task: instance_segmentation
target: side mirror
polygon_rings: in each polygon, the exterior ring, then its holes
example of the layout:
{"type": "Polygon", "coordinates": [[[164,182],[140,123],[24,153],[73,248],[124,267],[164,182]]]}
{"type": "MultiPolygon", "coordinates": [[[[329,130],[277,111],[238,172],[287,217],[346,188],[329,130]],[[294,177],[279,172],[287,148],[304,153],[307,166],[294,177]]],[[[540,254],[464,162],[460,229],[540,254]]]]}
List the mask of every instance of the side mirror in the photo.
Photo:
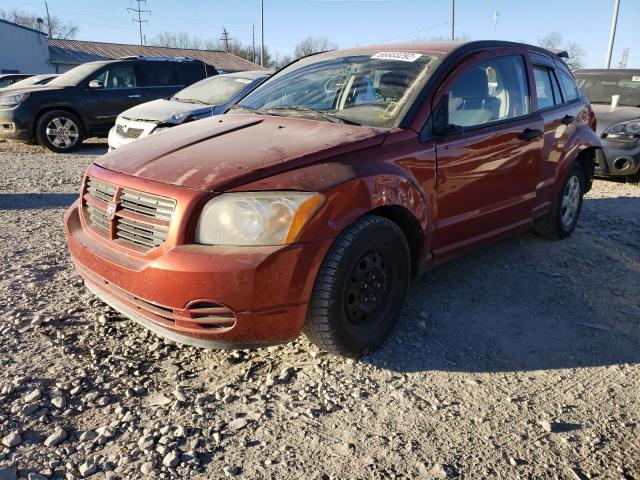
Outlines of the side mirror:
{"type": "Polygon", "coordinates": [[[96,79],[89,81],[88,87],[91,89],[100,89],[104,87],[103,82],[99,80],[94,80],[96,79]]]}

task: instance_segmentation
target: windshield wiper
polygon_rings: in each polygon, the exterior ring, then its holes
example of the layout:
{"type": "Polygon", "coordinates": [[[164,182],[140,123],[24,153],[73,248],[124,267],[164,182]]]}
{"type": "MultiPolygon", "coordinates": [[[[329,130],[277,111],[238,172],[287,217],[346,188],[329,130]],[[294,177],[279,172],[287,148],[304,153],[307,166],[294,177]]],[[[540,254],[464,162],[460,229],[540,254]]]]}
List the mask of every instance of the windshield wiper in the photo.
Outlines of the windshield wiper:
{"type": "Polygon", "coordinates": [[[261,115],[265,114],[256,109],[244,106],[237,104],[230,106],[229,112],[230,111],[235,110],[243,110],[260,115],[261,115]]]}
{"type": "Polygon", "coordinates": [[[305,106],[294,106],[290,107],[278,107],[266,109],[261,111],[270,114],[279,115],[277,114],[283,115],[280,112],[290,111],[295,112],[309,113],[327,120],[333,123],[339,123],[353,125],[362,125],[356,122],[339,116],[331,113],[313,109],[305,106]]]}
{"type": "Polygon", "coordinates": [[[183,98],[172,96],[174,97],[170,97],[171,100],[177,101],[183,103],[198,104],[209,105],[208,103],[200,100],[194,99],[183,98]]]}

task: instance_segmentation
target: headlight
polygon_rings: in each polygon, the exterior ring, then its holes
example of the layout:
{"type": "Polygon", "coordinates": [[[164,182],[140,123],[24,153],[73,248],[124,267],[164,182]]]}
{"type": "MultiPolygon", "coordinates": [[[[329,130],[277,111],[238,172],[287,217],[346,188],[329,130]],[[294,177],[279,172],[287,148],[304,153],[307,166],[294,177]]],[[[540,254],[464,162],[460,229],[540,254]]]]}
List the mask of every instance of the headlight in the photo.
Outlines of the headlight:
{"type": "Polygon", "coordinates": [[[633,120],[612,125],[604,132],[603,136],[608,138],[626,140],[633,140],[640,137],[640,119],[636,120],[633,120]]]}
{"type": "Polygon", "coordinates": [[[21,93],[1,95],[0,98],[0,106],[17,106],[29,97],[29,92],[23,92],[21,93]]]}
{"type": "Polygon", "coordinates": [[[199,244],[244,246],[253,245],[282,245],[294,242],[302,229],[324,200],[324,196],[318,193],[292,192],[261,192],[225,193],[211,200],[204,206],[196,228],[194,241],[199,244]]]}

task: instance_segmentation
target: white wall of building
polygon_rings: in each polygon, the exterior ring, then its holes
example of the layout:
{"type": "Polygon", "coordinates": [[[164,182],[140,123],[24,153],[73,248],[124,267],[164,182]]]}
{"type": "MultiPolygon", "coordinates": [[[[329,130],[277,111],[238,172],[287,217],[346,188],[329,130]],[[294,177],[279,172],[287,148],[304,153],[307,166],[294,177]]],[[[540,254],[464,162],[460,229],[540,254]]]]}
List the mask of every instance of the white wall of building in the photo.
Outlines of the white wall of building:
{"type": "Polygon", "coordinates": [[[53,70],[49,63],[49,53],[47,40],[47,36],[41,32],[16,25],[12,23],[0,20],[0,72],[16,71],[19,73],[31,73],[36,74],[45,73],[49,73],[53,70]]]}

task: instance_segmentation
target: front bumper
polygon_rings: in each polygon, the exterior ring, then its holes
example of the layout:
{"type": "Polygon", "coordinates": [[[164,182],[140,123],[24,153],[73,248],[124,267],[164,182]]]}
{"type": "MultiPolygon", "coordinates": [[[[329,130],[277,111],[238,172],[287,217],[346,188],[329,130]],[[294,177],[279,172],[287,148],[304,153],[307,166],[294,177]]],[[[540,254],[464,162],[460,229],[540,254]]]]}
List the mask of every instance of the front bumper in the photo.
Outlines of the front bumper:
{"type": "Polygon", "coordinates": [[[601,138],[603,149],[597,151],[596,155],[595,174],[599,176],[629,176],[634,175],[640,171],[640,139],[633,141],[618,141],[601,138]]]}
{"type": "Polygon", "coordinates": [[[32,129],[32,123],[25,119],[21,113],[18,106],[14,108],[7,108],[0,110],[0,138],[7,140],[23,142],[30,142],[33,140],[32,129]]]}
{"type": "Polygon", "coordinates": [[[329,240],[275,247],[237,247],[190,245],[160,246],[152,259],[137,255],[130,257],[110,248],[103,240],[94,237],[84,226],[80,213],[81,206],[78,200],[68,211],[65,217],[65,229],[69,250],[77,270],[90,290],[113,308],[163,337],[186,344],[204,347],[240,346],[281,343],[293,340],[300,334],[306,317],[307,305],[318,268],[331,243],[329,240]],[[218,306],[225,311],[228,322],[223,325],[209,325],[196,308],[204,304],[218,306]]]}
{"type": "Polygon", "coordinates": [[[109,151],[116,149],[129,144],[152,133],[157,127],[157,123],[142,121],[131,120],[126,118],[118,117],[116,120],[116,124],[110,130],[108,134],[108,139],[109,151]],[[127,136],[121,135],[118,131],[119,127],[121,131],[136,132],[135,136],[127,136]]]}

